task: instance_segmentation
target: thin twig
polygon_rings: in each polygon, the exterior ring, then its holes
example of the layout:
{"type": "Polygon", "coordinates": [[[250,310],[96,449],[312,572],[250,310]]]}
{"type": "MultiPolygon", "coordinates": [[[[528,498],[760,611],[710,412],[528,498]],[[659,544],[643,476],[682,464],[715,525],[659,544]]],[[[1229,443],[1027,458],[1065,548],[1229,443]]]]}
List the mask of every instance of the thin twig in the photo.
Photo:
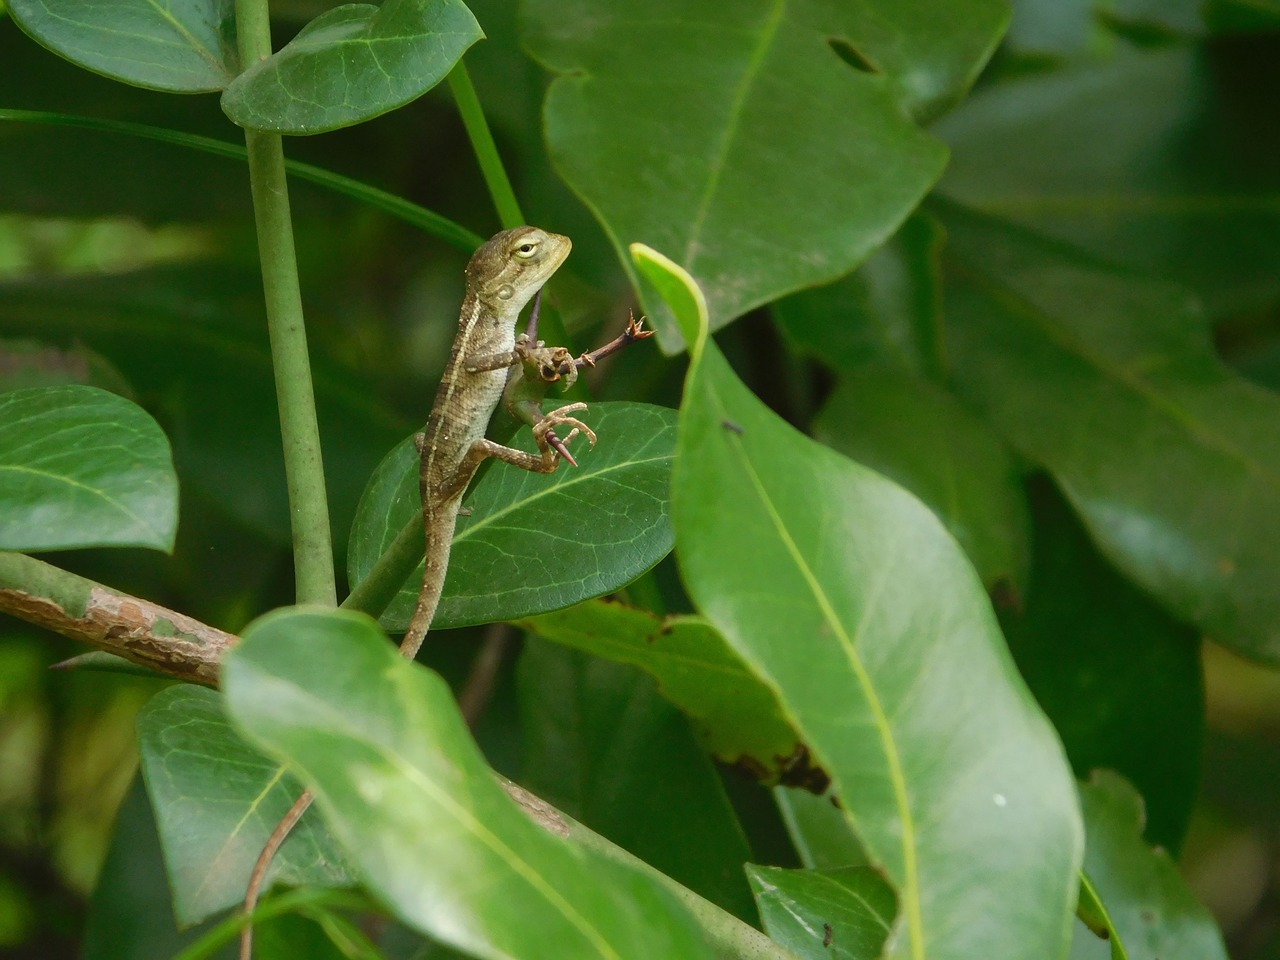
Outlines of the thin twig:
{"type": "Polygon", "coordinates": [[[458,697],[459,708],[469,727],[474,728],[491,699],[497,676],[510,645],[512,630],[511,625],[501,622],[496,622],[490,625],[472,664],[471,671],[458,697]]]}

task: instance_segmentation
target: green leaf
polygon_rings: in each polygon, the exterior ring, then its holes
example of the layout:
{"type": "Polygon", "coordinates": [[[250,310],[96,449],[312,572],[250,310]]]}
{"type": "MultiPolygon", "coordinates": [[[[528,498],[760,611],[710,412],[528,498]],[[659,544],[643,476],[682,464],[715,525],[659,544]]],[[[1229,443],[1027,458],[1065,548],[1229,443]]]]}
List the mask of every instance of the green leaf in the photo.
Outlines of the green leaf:
{"type": "MultiPolygon", "coordinates": [[[[142,710],[138,722],[142,768],[158,826],[173,893],[174,909],[181,924],[188,925],[243,901],[250,872],[266,840],[303,790],[278,764],[248,746],[228,723],[219,694],[203,688],[177,685],[158,693],[142,710]]],[[[348,869],[319,817],[309,812],[295,828],[271,865],[264,890],[273,884],[343,886],[352,883],[348,869]]]]}
{"type": "Polygon", "coordinates": [[[1081,875],[1080,897],[1077,907],[1077,915],[1087,928],[1099,938],[1108,940],[1110,945],[1111,960],[1128,960],[1128,953],[1124,945],[1122,936],[1116,927],[1091,880],[1083,871],[1081,875]]]}
{"type": "Polygon", "coordinates": [[[951,393],[925,380],[886,369],[863,369],[843,380],[812,424],[815,438],[905,487],[927,504],[962,546],[988,589],[1019,595],[1025,590],[1030,560],[1030,518],[1019,466],[991,427],[960,404],[951,393]]]}
{"type": "Polygon", "coordinates": [[[1205,727],[1204,680],[1197,632],[1180,624],[1102,560],[1065,504],[1044,483],[1036,489],[1035,565],[1022,609],[1005,611],[1002,618],[1012,653],[1024,678],[1062,737],[1076,774],[1085,779],[1094,769],[1107,768],[1123,774],[1142,792],[1148,813],[1147,840],[1175,852],[1181,847],[1200,785],[1200,763],[1205,727]]]}
{"type": "MultiPolygon", "coordinates": [[[[531,53],[557,75],[548,93],[545,114],[549,152],[562,176],[598,217],[626,263],[625,246],[635,240],[672,252],[704,285],[714,328],[787,292],[833,280],[853,268],[896,229],[941,172],[946,152],[907,117],[907,112],[932,113],[967,87],[994,46],[1008,16],[1004,4],[990,0],[968,4],[961,15],[945,0],[903,5],[833,5],[810,1],[754,0],[729,6],[710,0],[666,0],[638,5],[601,0],[536,0],[528,5],[525,37],[531,53]]],[[[680,341],[662,301],[641,288],[667,349],[680,341]]]]}
{"type": "MultiPolygon", "coordinates": [[[[164,417],[185,493],[195,492],[217,504],[239,522],[277,543],[289,544],[289,513],[270,352],[264,323],[260,275],[203,261],[195,267],[157,269],[115,277],[92,277],[0,285],[0,331],[84,342],[110,359],[133,384],[142,385],[164,417]]],[[[351,372],[317,355],[313,373],[334,525],[348,523],[373,464],[406,428],[406,423],[380,403],[369,382],[354,379],[351,372]]]]}
{"type": "Polygon", "coordinates": [[[114,835],[89,906],[82,949],[83,960],[152,960],[171,957],[197,936],[192,930],[179,934],[172,911],[166,909],[171,893],[165,873],[161,847],[152,813],[140,778],[135,777],[116,814],[114,835]]]}
{"type": "Polygon", "coordinates": [[[1273,586],[1280,559],[1280,399],[1234,374],[1214,356],[1204,318],[1183,290],[1099,267],[1068,251],[985,219],[948,208],[948,332],[956,386],[1021,453],[1048,469],[1082,518],[1103,553],[1131,579],[1155,595],[1166,608],[1240,653],[1280,661],[1280,598],[1273,586]]]}
{"type": "Polygon", "coordinates": [[[1280,178],[1274,159],[1280,144],[1271,98],[1247,71],[1220,71],[1202,49],[1189,44],[1152,52],[1125,52],[1107,64],[1091,64],[996,84],[971,99],[933,128],[954,150],[941,191],[969,207],[1082,248],[1109,261],[1191,287],[1202,299],[1212,317],[1270,306],[1280,294],[1280,206],[1276,202],[1280,178]]]}
{"type": "Polygon", "coordinates": [[[562,958],[567,957],[710,958],[701,933],[684,909],[654,879],[542,829],[504,792],[476,749],[446,684],[436,675],[401,658],[369,617],[338,611],[289,610],[272,613],[251,624],[223,666],[228,708],[238,724],[264,749],[291,764],[316,795],[316,804],[369,885],[407,923],[443,942],[480,957],[562,958]]]}
{"type": "Polygon", "coordinates": [[[348,4],[326,11],[302,29],[293,40],[269,58],[248,68],[225,89],[221,104],[227,116],[240,126],[283,134],[315,134],[357,124],[393,110],[424,94],[446,76],[467,49],[484,35],[462,0],[387,0],[382,5],[348,4]]]}
{"type": "MultiPolygon", "coordinates": [[[[1123,777],[1101,770],[1079,789],[1087,833],[1085,870],[1129,954],[1135,958],[1158,958],[1162,960],[1226,960],[1227,953],[1219,930],[1208,910],[1196,900],[1166,852],[1147,847],[1141,839],[1143,813],[1141,799],[1123,777]]],[[[1091,951],[1078,942],[1072,954],[1073,960],[1105,955],[1105,950],[1089,931],[1078,928],[1077,939],[1084,938],[1091,951]]]]}
{"type": "Polygon", "coordinates": [[[794,347],[843,375],[854,375],[871,363],[922,376],[938,376],[945,371],[941,337],[941,268],[938,258],[945,237],[935,218],[916,213],[854,273],[832,284],[796,294],[773,304],[772,311],[780,329],[794,347]]]}
{"type": "Polygon", "coordinates": [[[521,784],[562,811],[690,889],[742,919],[755,922],[755,911],[742,868],[750,856],[747,841],[715,767],[690,734],[688,723],[676,708],[659,697],[651,679],[632,667],[597,659],[554,644],[531,640],[525,646],[519,663],[518,682],[525,745],[521,766],[521,784]]]}
{"type": "Polygon", "coordinates": [[[853,866],[866,866],[868,857],[842,810],[832,802],[830,796],[820,796],[800,789],[775,788],[772,793],[795,850],[804,866],[810,869],[823,870],[853,866]]]}
{"type": "Polygon", "coordinates": [[[680,568],[694,602],[779,697],[797,729],[833,780],[850,824],[898,891],[900,915],[886,955],[914,960],[1009,956],[1058,957],[1066,942],[1075,902],[1081,835],[1073,783],[1059,742],[1014,669],[977,576],[929,509],[889,481],[793,431],[746,389],[708,338],[700,292],[685,273],[658,254],[636,245],[637,265],[668,298],[691,346],[673,491],[680,568]]]}
{"type": "Polygon", "coordinates": [[[0,513],[0,549],[32,551],[102,546],[141,546],[171,551],[177,525],[177,480],[167,439],[150,415],[126,399],[91,386],[69,385],[20,390],[0,395],[0,501],[6,506],[0,513]]]}
{"type": "Polygon", "coordinates": [[[614,602],[594,601],[519,622],[520,626],[545,638],[606,659],[639,667],[655,678],[660,694],[688,715],[704,747],[726,763],[733,764],[769,783],[790,776],[793,782],[822,774],[801,762],[806,754],[772,690],[759,680],[713,626],[697,616],[662,617],[614,602]]]}
{"type": "Polygon", "coordinates": [[[766,931],[772,939],[802,958],[833,958],[837,960],[878,960],[896,914],[895,894],[880,874],[871,868],[855,867],[824,871],[794,870],[748,864],[747,871],[766,931]]]}
{"type": "MultiPolygon", "coordinates": [[[[675,412],[666,408],[634,403],[595,403],[584,418],[600,437],[597,446],[580,454],[578,468],[563,464],[554,474],[546,475],[495,462],[471,488],[464,502],[472,514],[459,518],[442,599],[433,627],[450,627],[530,616],[618,590],[651,568],[670,551],[672,542],[667,487],[675,443],[675,412]]],[[[361,582],[382,553],[406,525],[421,516],[417,453],[409,437],[390,452],[371,477],[353,523],[348,556],[348,575],[353,586],[361,582]]],[[[423,581],[420,563],[380,620],[389,632],[404,631],[412,614],[423,581]]],[[[529,432],[520,434],[515,445],[533,449],[529,432]]]]}
{"type": "Polygon", "coordinates": [[[238,71],[234,16],[235,0],[105,0],[7,0],[9,14],[28,35],[53,52],[89,70],[129,84],[174,93],[198,93],[222,90],[238,71]]]}

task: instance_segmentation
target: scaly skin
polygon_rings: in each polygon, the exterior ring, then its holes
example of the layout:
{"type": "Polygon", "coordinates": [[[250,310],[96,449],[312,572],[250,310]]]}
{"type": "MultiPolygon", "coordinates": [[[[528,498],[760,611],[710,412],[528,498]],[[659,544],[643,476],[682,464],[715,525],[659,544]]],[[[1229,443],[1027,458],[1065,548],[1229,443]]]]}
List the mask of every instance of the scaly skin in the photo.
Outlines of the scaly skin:
{"type": "MultiPolygon", "coordinates": [[[[478,249],[466,266],[467,292],[461,309],[458,331],[424,432],[416,437],[420,454],[420,484],[426,540],[424,578],[414,615],[399,649],[407,659],[415,657],[434,617],[441,594],[461,500],[478,467],[489,456],[533,471],[554,472],[561,456],[547,442],[547,434],[562,424],[573,428],[562,443],[566,444],[581,430],[594,441],[594,434],[567,413],[585,408],[576,403],[547,414],[533,428],[541,453],[537,455],[496,444],[483,436],[505,387],[508,369],[521,360],[516,350],[515,328],[521,310],[565,260],[572,246],[569,238],[526,226],[498,233],[478,249]]],[[[301,795],[267,841],[252,872],[244,904],[246,916],[254,910],[267,869],[281,845],[314,799],[309,789],[301,795]]],[[[252,925],[245,926],[241,939],[241,960],[252,960],[252,925]]]]}

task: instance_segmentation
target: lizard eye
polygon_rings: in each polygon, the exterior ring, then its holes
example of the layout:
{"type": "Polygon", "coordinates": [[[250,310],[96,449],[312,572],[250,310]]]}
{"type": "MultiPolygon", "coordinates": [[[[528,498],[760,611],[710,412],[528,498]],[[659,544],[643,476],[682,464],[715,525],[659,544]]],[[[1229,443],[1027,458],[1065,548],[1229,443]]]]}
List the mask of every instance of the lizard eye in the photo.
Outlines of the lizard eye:
{"type": "Polygon", "coordinates": [[[516,247],[515,255],[523,259],[528,259],[532,257],[538,248],[538,244],[533,241],[527,241],[516,247]]]}

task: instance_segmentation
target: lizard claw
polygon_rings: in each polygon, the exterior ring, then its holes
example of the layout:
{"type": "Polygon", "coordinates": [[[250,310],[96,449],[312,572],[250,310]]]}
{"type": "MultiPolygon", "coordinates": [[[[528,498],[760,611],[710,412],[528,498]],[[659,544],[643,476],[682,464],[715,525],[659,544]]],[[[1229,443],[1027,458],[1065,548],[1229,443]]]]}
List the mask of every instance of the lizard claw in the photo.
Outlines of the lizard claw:
{"type": "Polygon", "coordinates": [[[597,441],[597,436],[585,423],[569,414],[574,412],[585,411],[588,406],[584,403],[578,402],[563,406],[545,415],[533,428],[534,436],[540,447],[551,446],[565,459],[576,467],[576,461],[569,452],[567,445],[579,434],[586,436],[593,447],[597,441]],[[558,426],[571,426],[569,434],[562,440],[556,435],[554,429],[558,426]]]}

